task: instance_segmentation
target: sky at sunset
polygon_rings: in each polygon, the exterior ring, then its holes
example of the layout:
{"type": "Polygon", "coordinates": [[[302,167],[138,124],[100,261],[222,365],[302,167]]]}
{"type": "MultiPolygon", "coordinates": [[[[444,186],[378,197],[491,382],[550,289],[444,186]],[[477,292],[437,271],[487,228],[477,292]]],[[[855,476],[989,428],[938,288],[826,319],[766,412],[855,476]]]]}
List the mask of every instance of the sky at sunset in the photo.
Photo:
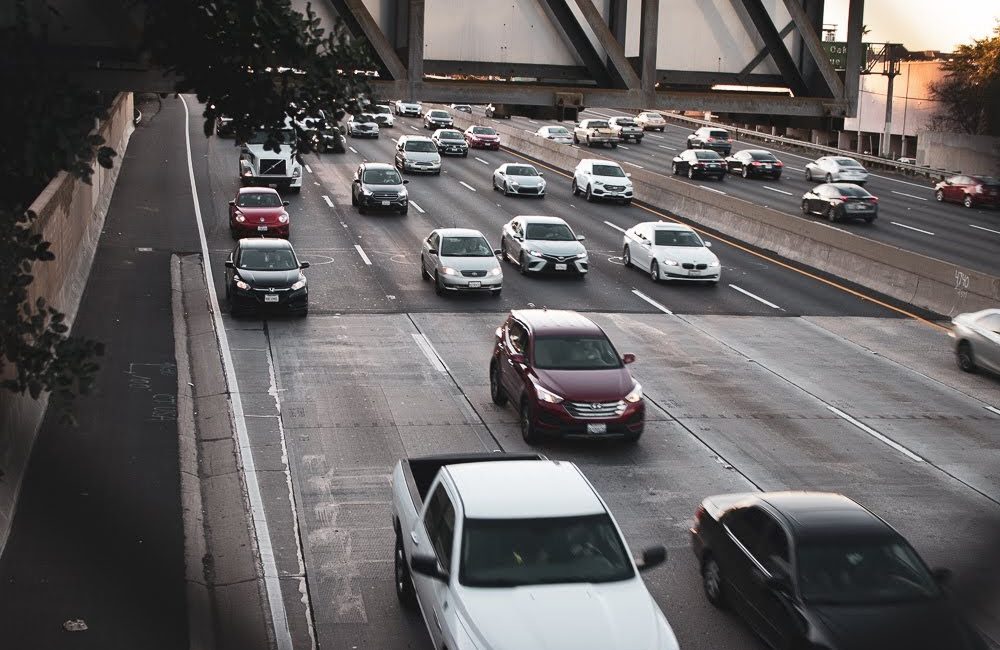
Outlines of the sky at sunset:
{"type": "MultiPolygon", "coordinates": [[[[866,0],[864,23],[872,29],[863,39],[870,42],[899,42],[911,51],[930,50],[951,51],[958,45],[989,36],[1000,18],[1000,0],[866,0]]],[[[849,0],[826,0],[824,22],[838,25],[838,40],[845,40],[849,0]]]]}

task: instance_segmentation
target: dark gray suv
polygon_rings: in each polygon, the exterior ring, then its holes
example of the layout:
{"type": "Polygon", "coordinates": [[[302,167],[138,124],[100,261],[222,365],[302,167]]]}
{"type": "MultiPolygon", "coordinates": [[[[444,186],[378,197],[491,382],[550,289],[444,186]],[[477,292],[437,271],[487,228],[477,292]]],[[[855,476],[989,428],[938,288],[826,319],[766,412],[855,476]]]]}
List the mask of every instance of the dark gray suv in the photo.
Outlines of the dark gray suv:
{"type": "Polygon", "coordinates": [[[369,163],[360,163],[352,183],[352,205],[356,206],[363,215],[368,209],[394,211],[404,215],[408,213],[408,190],[403,186],[410,181],[402,179],[399,173],[392,165],[385,163],[369,163]]]}

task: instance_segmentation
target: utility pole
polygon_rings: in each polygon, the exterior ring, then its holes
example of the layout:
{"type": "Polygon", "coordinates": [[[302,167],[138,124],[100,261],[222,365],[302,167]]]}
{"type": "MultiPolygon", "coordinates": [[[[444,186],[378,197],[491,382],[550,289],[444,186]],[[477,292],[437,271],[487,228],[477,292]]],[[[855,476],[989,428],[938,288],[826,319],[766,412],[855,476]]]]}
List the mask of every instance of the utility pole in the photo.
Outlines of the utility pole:
{"type": "Polygon", "coordinates": [[[886,108],[884,133],[881,141],[880,154],[885,157],[891,157],[891,141],[893,106],[894,80],[900,73],[901,66],[898,57],[898,47],[893,44],[885,44],[883,75],[887,77],[886,108]]]}

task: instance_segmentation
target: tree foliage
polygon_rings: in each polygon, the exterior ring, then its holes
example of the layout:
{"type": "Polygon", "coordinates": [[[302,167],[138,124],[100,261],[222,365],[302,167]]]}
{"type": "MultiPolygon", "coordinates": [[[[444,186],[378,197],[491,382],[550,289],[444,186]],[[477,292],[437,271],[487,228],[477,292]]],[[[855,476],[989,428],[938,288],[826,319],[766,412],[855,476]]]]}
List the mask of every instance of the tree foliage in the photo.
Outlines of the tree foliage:
{"type": "MultiPolygon", "coordinates": [[[[36,216],[26,208],[58,171],[66,170],[89,184],[95,163],[111,168],[116,153],[92,132],[113,98],[80,86],[51,54],[50,34],[65,26],[65,19],[52,7],[33,0],[15,0],[0,29],[0,111],[5,128],[0,131],[0,291],[0,388],[37,398],[48,391],[57,406],[68,407],[73,397],[92,388],[102,344],[70,336],[65,316],[42,299],[30,299],[34,265],[55,259],[47,244],[37,232],[36,216]]],[[[219,115],[233,116],[237,137],[243,139],[262,127],[275,135],[292,116],[300,154],[311,151],[315,132],[302,127],[302,117],[315,117],[320,109],[332,120],[338,120],[367,93],[366,76],[355,71],[371,69],[370,58],[363,46],[351,42],[341,24],[326,33],[309,5],[305,15],[293,10],[290,0],[123,0],[122,10],[144,9],[145,21],[139,58],[178,75],[177,92],[194,93],[204,105],[204,131],[209,136],[219,115]]]]}
{"type": "Polygon", "coordinates": [[[939,102],[939,108],[932,120],[932,127],[939,130],[955,130],[965,133],[981,135],[1000,136],[1000,23],[998,23],[992,36],[981,40],[976,40],[970,45],[960,45],[951,58],[942,65],[947,75],[939,81],[931,84],[930,89],[933,98],[939,102]]]}

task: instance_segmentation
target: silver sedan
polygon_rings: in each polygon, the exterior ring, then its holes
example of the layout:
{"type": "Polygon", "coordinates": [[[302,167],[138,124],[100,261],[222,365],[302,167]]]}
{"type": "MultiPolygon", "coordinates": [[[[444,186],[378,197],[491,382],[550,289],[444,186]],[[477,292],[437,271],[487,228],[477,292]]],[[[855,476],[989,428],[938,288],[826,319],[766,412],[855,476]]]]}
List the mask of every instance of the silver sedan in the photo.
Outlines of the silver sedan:
{"type": "Polygon", "coordinates": [[[441,295],[447,292],[490,292],[493,297],[498,297],[502,291],[503,273],[497,256],[501,251],[494,250],[481,232],[477,230],[460,228],[443,228],[432,231],[423,243],[421,253],[421,278],[434,281],[436,294],[441,295]]]}
{"type": "Polygon", "coordinates": [[[976,312],[960,314],[952,320],[954,327],[949,334],[952,338],[959,367],[965,372],[975,372],[979,367],[1000,374],[1000,309],[987,309],[976,312]]]}
{"type": "Polygon", "coordinates": [[[518,163],[507,163],[500,165],[493,173],[493,189],[502,191],[505,196],[514,195],[529,195],[544,198],[546,183],[541,174],[533,165],[518,163]]]}

